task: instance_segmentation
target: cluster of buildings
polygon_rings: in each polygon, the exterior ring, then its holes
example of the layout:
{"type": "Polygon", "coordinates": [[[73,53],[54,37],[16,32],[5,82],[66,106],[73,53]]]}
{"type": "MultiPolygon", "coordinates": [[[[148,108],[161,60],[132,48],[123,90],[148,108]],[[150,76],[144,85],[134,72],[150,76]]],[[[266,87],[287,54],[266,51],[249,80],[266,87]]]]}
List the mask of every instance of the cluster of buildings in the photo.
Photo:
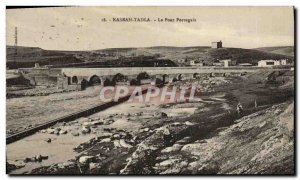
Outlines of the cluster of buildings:
{"type": "MultiPolygon", "coordinates": [[[[250,66],[256,66],[250,63],[241,63],[237,64],[235,60],[227,59],[223,59],[225,60],[217,60],[217,61],[212,63],[212,66],[226,67],[235,66],[241,66],[245,67],[250,66]]],[[[283,66],[287,65],[287,59],[275,60],[272,59],[268,60],[262,60],[258,61],[257,67],[266,67],[279,66],[283,66]]],[[[186,62],[188,63],[187,64],[191,66],[197,66],[201,67],[202,66],[207,66],[200,60],[190,60],[186,62]]]]}
{"type": "MultiPolygon", "coordinates": [[[[233,66],[241,66],[245,67],[250,66],[256,66],[256,63],[255,65],[250,63],[238,63],[234,60],[228,59],[224,59],[220,60],[218,59],[214,62],[211,64],[205,64],[202,60],[198,59],[194,59],[192,58],[190,59],[185,59],[178,61],[179,63],[191,66],[214,66],[226,67],[233,66]]],[[[287,65],[287,59],[273,60],[275,59],[268,59],[266,60],[262,60],[258,61],[257,67],[266,67],[279,66],[283,66],[287,65]]],[[[220,41],[215,42],[211,42],[211,47],[212,49],[216,49],[223,48],[221,39],[220,41]]]]}

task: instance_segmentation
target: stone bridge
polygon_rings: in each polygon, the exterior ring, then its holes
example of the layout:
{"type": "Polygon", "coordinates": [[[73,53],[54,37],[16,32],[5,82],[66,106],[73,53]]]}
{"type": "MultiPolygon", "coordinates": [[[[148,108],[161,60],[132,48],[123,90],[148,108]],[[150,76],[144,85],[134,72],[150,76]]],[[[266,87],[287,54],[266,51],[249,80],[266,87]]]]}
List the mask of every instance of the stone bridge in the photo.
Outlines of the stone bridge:
{"type": "Polygon", "coordinates": [[[95,84],[108,85],[114,85],[117,83],[125,83],[129,85],[141,84],[151,82],[154,84],[160,83],[164,84],[166,83],[173,82],[185,79],[189,79],[198,78],[202,75],[217,76],[226,76],[230,74],[240,74],[249,72],[253,72],[259,70],[256,68],[227,68],[205,67],[198,68],[192,67],[135,67],[131,68],[62,68],[62,74],[66,76],[71,78],[70,81],[71,84],[75,83],[79,83],[85,81],[91,85],[95,84]]]}
{"type": "Polygon", "coordinates": [[[260,70],[262,68],[252,67],[179,67],[128,67],[124,68],[51,68],[23,68],[19,70],[25,77],[31,81],[33,85],[38,85],[47,84],[49,80],[54,84],[57,83],[58,88],[65,88],[69,86],[78,86],[79,89],[83,89],[87,86],[92,85],[114,85],[119,84],[136,85],[149,83],[156,84],[162,84],[188,79],[199,78],[202,76],[226,76],[234,74],[239,75],[260,70]]]}

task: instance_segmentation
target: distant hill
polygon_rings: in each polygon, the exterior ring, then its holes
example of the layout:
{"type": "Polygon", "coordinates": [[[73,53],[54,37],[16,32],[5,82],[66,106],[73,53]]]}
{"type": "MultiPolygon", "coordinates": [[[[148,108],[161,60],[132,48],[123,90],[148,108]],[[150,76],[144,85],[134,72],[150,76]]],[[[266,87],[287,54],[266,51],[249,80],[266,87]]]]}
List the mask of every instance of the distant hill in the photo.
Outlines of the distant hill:
{"type": "Polygon", "coordinates": [[[275,47],[266,47],[256,48],[256,50],[258,50],[271,53],[279,54],[283,55],[292,56],[294,57],[294,46],[277,46],[275,47]]]}
{"type": "Polygon", "coordinates": [[[293,62],[294,57],[289,55],[284,55],[277,53],[284,51],[284,48],[265,48],[253,49],[231,48],[227,48],[213,49],[207,46],[183,47],[161,46],[133,48],[114,48],[86,51],[68,51],[46,50],[36,47],[23,47],[19,46],[17,49],[17,54],[15,54],[15,49],[11,46],[7,46],[7,65],[9,68],[28,67],[33,67],[36,62],[40,63],[40,65],[70,66],[74,64],[77,66],[81,66],[82,62],[87,67],[93,67],[97,65],[101,67],[107,65],[112,66],[117,65],[121,66],[129,64],[133,66],[143,66],[143,64],[137,62],[147,60],[147,66],[149,66],[160,59],[165,61],[161,63],[165,66],[174,66],[180,62],[184,61],[197,60],[201,61],[208,65],[210,65],[217,60],[228,59],[234,60],[238,63],[248,63],[257,64],[258,61],[262,59],[289,59],[290,62],[293,62]]]}
{"type": "Polygon", "coordinates": [[[7,66],[11,69],[26,67],[34,67],[34,63],[38,63],[41,65],[58,65],[72,63],[77,63],[84,62],[73,55],[71,54],[65,53],[61,51],[44,50],[40,48],[36,47],[28,47],[18,46],[16,50],[16,48],[11,46],[7,46],[6,56],[7,62],[7,66]]]}
{"type": "Polygon", "coordinates": [[[192,59],[201,61],[207,64],[211,64],[215,61],[225,59],[230,59],[235,60],[239,63],[248,63],[257,64],[258,61],[264,59],[280,59],[285,58],[292,62],[293,60],[293,56],[284,55],[267,52],[255,49],[230,48],[226,48],[214,49],[206,46],[186,47],[157,46],[156,47],[134,48],[109,49],[98,50],[95,52],[110,53],[125,56],[136,55],[134,56],[143,55],[156,55],[173,61],[178,62],[185,59],[190,60],[192,59]]]}

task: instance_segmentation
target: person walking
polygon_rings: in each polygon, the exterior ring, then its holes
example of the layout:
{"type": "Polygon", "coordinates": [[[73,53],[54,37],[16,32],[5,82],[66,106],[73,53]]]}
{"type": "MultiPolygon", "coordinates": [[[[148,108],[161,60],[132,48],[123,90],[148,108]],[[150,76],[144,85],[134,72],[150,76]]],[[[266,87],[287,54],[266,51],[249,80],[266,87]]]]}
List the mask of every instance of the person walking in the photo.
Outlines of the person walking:
{"type": "Polygon", "coordinates": [[[243,115],[243,108],[240,102],[239,102],[236,109],[238,116],[238,117],[242,117],[243,115]]]}

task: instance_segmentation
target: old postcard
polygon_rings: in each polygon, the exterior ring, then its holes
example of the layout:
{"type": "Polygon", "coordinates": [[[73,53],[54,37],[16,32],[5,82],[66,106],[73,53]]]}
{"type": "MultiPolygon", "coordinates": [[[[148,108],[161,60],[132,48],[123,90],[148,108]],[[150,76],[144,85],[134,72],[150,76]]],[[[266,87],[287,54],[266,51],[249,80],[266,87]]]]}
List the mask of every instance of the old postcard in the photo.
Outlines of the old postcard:
{"type": "Polygon", "coordinates": [[[6,173],[12,175],[28,174],[35,175],[223,175],[295,175],[295,145],[294,108],[295,100],[294,7],[98,7],[6,7],[6,173]]]}

